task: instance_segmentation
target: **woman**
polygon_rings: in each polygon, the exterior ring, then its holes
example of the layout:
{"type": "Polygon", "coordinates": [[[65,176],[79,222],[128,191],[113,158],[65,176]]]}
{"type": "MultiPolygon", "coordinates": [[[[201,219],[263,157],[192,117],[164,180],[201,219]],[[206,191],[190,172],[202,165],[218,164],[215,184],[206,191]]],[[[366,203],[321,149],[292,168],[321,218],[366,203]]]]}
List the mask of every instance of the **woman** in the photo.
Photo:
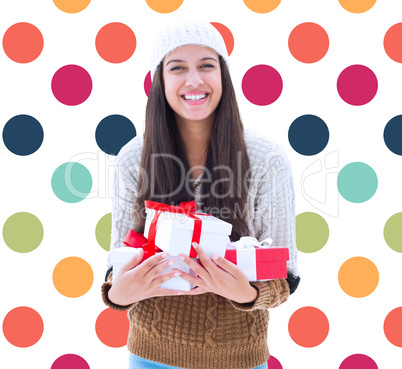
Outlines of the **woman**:
{"type": "Polygon", "coordinates": [[[145,225],[144,200],[151,200],[176,205],[183,201],[195,200],[201,210],[233,224],[231,240],[236,241],[242,236],[253,236],[260,240],[270,236],[276,246],[289,246],[288,279],[251,282],[237,266],[216,255],[210,259],[198,244],[194,244],[202,267],[186,255],[179,255],[196,273],[197,277],[175,269],[168,273],[159,274],[174,262],[170,258],[159,264],[168,254],[162,253],[153,256],[140,264],[142,253],[123,266],[112,285],[110,272],[102,288],[103,298],[108,306],[120,310],[128,310],[130,329],[127,346],[130,351],[130,368],[248,369],[253,368],[267,368],[266,362],[269,357],[267,342],[268,309],[283,303],[296,288],[299,281],[296,260],[294,198],[293,181],[289,163],[281,147],[243,128],[228,68],[228,56],[222,37],[210,23],[197,20],[174,22],[161,32],[154,46],[152,68],[153,83],[148,97],[144,137],[136,137],[121,150],[116,161],[115,192],[112,217],[112,248],[122,246],[122,241],[129,228],[142,233],[145,225]],[[177,275],[197,286],[189,292],[164,289],[158,286],[177,275]]]}

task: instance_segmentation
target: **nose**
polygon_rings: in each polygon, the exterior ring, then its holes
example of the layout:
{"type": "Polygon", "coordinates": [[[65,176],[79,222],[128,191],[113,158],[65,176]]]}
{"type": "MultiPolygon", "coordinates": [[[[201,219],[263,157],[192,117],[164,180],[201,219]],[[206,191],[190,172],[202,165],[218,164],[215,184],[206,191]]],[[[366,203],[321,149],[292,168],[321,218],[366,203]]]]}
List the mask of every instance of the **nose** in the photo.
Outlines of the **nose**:
{"type": "Polygon", "coordinates": [[[204,83],[200,76],[198,71],[195,69],[190,69],[187,75],[186,82],[186,86],[191,86],[195,88],[203,84],[204,83]]]}

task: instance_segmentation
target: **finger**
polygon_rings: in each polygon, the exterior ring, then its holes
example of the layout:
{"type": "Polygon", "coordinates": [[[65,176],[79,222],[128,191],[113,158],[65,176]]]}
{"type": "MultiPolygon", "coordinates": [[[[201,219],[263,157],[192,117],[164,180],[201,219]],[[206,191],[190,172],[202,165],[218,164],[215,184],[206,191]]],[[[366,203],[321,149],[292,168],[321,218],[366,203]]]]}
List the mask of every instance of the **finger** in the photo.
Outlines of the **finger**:
{"type": "Polygon", "coordinates": [[[122,265],[122,266],[120,270],[120,274],[122,274],[132,269],[138,265],[139,264],[140,264],[143,258],[143,249],[138,249],[138,253],[135,254],[129,261],[122,265]]]}
{"type": "Polygon", "coordinates": [[[164,274],[162,274],[153,279],[150,284],[150,288],[156,288],[165,282],[175,277],[180,276],[182,272],[178,270],[175,270],[164,274]]]}
{"type": "Polygon", "coordinates": [[[197,253],[198,257],[202,263],[205,269],[209,272],[213,271],[213,270],[215,267],[214,263],[211,260],[206,253],[201,247],[198,243],[194,242],[192,244],[197,253]]]}
{"type": "Polygon", "coordinates": [[[195,273],[204,279],[209,278],[210,276],[209,272],[202,266],[193,258],[191,258],[188,256],[183,254],[179,254],[179,258],[185,262],[195,273]]]}
{"type": "Polygon", "coordinates": [[[186,295],[198,295],[203,294],[209,292],[211,292],[207,290],[202,287],[198,287],[191,289],[191,290],[184,293],[186,295]]]}
{"type": "Polygon", "coordinates": [[[226,272],[230,274],[235,278],[239,278],[241,274],[244,274],[238,266],[229,261],[222,257],[217,254],[213,254],[211,260],[218,266],[226,272]]]}
{"type": "Polygon", "coordinates": [[[144,275],[151,269],[156,265],[163,259],[167,257],[169,254],[166,252],[162,252],[164,253],[158,253],[145,260],[139,267],[143,272],[143,276],[144,275]]]}
{"type": "Polygon", "coordinates": [[[151,279],[154,278],[164,271],[167,268],[171,266],[175,263],[175,260],[173,259],[170,259],[159,262],[158,264],[157,264],[146,273],[145,274],[144,276],[151,278],[151,279]]]}
{"type": "MultiPolygon", "coordinates": [[[[180,277],[190,283],[196,286],[204,286],[205,284],[205,283],[202,278],[196,277],[192,275],[182,271],[180,277]]],[[[174,269],[173,271],[175,271],[174,269]]]]}

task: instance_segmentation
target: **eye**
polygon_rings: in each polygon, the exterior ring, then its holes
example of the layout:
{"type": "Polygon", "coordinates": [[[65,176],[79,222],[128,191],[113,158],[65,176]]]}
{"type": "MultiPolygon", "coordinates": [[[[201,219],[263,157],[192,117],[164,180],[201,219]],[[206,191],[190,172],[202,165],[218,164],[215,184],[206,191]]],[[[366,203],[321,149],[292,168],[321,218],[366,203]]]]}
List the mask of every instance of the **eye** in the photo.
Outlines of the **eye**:
{"type": "Polygon", "coordinates": [[[202,68],[214,68],[214,65],[210,64],[204,64],[203,63],[202,68]]]}
{"type": "Polygon", "coordinates": [[[180,70],[183,69],[181,66],[175,66],[171,68],[170,71],[180,70]]]}

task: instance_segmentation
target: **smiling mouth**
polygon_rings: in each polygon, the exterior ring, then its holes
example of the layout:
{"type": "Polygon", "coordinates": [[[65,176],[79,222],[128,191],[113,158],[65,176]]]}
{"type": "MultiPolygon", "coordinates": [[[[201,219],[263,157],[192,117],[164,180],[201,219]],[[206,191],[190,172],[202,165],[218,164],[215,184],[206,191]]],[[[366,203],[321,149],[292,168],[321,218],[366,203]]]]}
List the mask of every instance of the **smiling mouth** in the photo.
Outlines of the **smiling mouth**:
{"type": "Polygon", "coordinates": [[[194,95],[181,95],[182,98],[187,101],[198,101],[203,100],[210,94],[208,93],[204,93],[206,94],[194,95]]]}

